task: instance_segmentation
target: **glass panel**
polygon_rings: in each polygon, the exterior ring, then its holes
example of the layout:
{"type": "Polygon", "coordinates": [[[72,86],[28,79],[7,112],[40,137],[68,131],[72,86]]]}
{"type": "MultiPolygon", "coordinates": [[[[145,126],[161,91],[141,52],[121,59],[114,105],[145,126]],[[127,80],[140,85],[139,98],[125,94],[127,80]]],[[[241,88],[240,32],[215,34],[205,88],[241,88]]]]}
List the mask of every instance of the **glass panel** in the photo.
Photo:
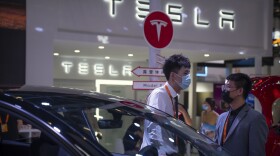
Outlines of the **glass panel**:
{"type": "Polygon", "coordinates": [[[59,143],[53,140],[49,137],[42,133],[41,134],[42,130],[40,128],[36,127],[28,122],[11,114],[8,114],[6,111],[2,110],[0,111],[0,115],[3,123],[4,120],[6,122],[1,125],[0,139],[1,137],[0,147],[1,145],[0,151],[1,155],[45,155],[46,151],[49,155],[57,155],[61,154],[67,156],[69,156],[68,152],[66,152],[64,148],[59,145],[59,143]]]}

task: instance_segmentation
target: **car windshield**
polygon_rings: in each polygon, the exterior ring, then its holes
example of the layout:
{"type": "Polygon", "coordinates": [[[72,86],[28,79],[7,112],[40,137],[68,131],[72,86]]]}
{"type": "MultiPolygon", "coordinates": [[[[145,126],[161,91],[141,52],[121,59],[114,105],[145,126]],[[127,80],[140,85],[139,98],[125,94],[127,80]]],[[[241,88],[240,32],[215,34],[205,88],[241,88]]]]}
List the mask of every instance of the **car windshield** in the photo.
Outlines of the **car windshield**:
{"type": "MultiPolygon", "coordinates": [[[[208,138],[200,134],[194,129],[175,119],[171,116],[165,113],[141,103],[135,101],[93,92],[88,92],[77,95],[78,94],[69,94],[48,92],[20,91],[11,91],[6,93],[16,98],[34,105],[69,125],[86,138],[86,139],[94,144],[97,141],[110,152],[116,154],[124,154],[131,155],[132,149],[138,153],[141,148],[143,133],[144,132],[143,127],[144,124],[150,124],[166,131],[165,138],[166,138],[165,143],[173,144],[179,140],[180,140],[184,143],[185,153],[194,153],[191,155],[207,155],[210,153],[214,155],[227,155],[223,149],[208,138]],[[186,150],[188,147],[189,151],[186,150]]],[[[155,143],[155,147],[160,146],[155,143]]]]}

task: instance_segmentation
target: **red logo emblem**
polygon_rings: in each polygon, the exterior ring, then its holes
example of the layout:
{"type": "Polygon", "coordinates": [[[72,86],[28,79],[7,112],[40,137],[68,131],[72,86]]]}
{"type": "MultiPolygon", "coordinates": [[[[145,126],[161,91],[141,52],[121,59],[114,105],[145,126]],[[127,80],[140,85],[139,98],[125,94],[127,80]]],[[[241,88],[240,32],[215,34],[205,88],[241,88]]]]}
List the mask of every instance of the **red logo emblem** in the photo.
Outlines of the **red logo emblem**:
{"type": "Polygon", "coordinates": [[[164,13],[159,11],[155,11],[155,12],[150,13],[146,18],[144,22],[144,32],[145,38],[148,43],[155,48],[159,48],[158,49],[166,47],[171,41],[173,36],[173,28],[172,23],[169,17],[164,13]]]}

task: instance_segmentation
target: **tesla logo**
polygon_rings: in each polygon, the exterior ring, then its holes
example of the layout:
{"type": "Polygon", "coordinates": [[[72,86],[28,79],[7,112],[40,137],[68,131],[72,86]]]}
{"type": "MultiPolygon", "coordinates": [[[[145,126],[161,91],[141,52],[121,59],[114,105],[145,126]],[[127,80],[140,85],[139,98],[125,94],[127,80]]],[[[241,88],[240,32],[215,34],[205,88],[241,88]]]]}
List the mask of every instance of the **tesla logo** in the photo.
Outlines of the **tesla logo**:
{"type": "Polygon", "coordinates": [[[164,13],[159,11],[157,11],[150,13],[146,18],[144,24],[144,30],[145,38],[148,43],[155,48],[163,48],[167,46],[171,41],[173,36],[173,28],[172,23],[169,17],[164,13]]]}
{"type": "Polygon", "coordinates": [[[160,20],[154,20],[150,21],[151,25],[156,25],[157,34],[158,40],[158,42],[160,38],[161,28],[162,26],[166,27],[167,26],[167,22],[160,20]]]}

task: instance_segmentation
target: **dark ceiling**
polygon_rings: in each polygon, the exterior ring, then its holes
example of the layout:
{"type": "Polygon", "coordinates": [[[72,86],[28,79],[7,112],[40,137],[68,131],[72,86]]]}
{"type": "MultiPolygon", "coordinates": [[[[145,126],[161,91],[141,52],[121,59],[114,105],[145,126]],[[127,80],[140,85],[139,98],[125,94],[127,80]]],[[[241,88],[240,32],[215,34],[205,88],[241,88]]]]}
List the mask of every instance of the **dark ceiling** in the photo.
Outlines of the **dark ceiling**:
{"type": "Polygon", "coordinates": [[[26,0],[0,0],[0,2],[5,3],[11,4],[15,4],[26,5],[26,0]]]}
{"type": "Polygon", "coordinates": [[[274,12],[273,10],[274,14],[274,17],[279,18],[280,18],[280,0],[274,0],[274,12]]]}

